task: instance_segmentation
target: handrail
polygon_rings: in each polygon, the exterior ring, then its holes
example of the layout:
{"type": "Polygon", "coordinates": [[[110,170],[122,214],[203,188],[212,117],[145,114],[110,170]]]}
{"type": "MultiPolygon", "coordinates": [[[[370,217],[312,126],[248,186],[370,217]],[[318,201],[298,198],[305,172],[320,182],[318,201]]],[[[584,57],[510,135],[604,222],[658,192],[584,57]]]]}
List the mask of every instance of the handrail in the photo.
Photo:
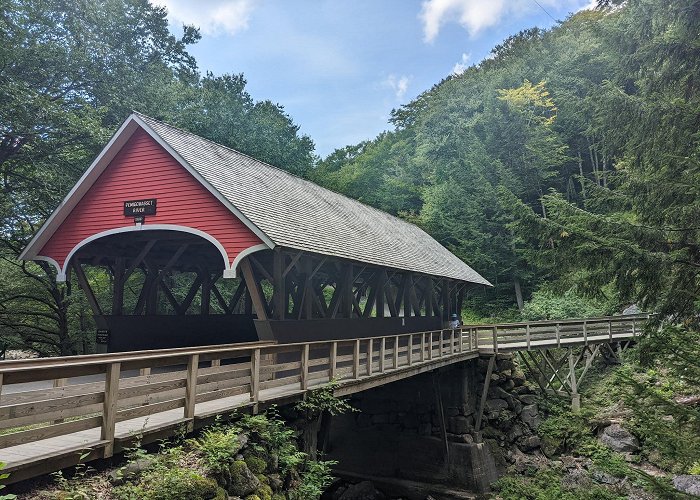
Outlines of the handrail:
{"type": "Polygon", "coordinates": [[[499,328],[504,327],[514,328],[512,327],[538,326],[552,324],[577,324],[601,322],[612,321],[630,321],[634,319],[647,320],[654,315],[650,313],[639,313],[641,314],[609,316],[592,318],[582,318],[555,320],[539,320],[526,322],[508,323],[490,323],[468,324],[460,325],[460,329],[477,328],[491,328],[496,327],[499,328]]]}

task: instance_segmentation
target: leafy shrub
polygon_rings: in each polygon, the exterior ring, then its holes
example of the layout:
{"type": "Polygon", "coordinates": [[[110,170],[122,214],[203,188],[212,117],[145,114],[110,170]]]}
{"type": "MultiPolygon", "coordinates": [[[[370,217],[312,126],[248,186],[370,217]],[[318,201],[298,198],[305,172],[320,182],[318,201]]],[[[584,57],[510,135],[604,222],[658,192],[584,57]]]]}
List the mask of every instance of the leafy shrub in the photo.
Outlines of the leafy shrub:
{"type": "Polygon", "coordinates": [[[218,485],[212,479],[206,478],[193,470],[182,468],[157,468],[144,475],[138,484],[128,484],[115,488],[114,495],[118,500],[180,500],[184,499],[193,500],[210,500],[218,495],[218,485]]]}
{"type": "Polygon", "coordinates": [[[529,300],[525,304],[522,313],[523,319],[528,320],[562,319],[575,318],[598,317],[610,312],[610,307],[597,300],[584,297],[576,293],[575,289],[569,289],[564,294],[545,288],[534,292],[529,300]]]}
{"type": "Polygon", "coordinates": [[[333,480],[331,473],[331,467],[338,462],[332,461],[308,461],[306,465],[306,471],[302,474],[300,483],[289,493],[289,500],[307,500],[318,499],[333,480]]]}
{"type": "Polygon", "coordinates": [[[197,447],[209,471],[214,472],[220,472],[228,467],[240,449],[239,438],[239,430],[234,427],[224,428],[220,426],[215,426],[205,430],[197,443],[197,447]]]}
{"type": "Polygon", "coordinates": [[[557,472],[550,469],[545,469],[537,472],[533,477],[515,476],[507,476],[500,479],[492,485],[502,500],[622,500],[627,497],[617,495],[603,487],[597,486],[582,488],[564,488],[557,472]]]}

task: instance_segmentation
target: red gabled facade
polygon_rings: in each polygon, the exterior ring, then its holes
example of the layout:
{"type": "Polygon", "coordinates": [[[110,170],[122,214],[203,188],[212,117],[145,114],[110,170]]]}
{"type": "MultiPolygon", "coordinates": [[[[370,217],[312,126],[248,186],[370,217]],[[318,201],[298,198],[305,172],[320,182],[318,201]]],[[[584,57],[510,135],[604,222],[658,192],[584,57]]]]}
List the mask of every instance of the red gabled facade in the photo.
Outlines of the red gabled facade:
{"type": "Polygon", "coordinates": [[[135,226],[133,218],[124,216],[124,201],[157,198],[157,213],[146,218],[145,229],[154,224],[177,225],[203,231],[222,244],[228,255],[229,265],[243,251],[262,242],[250,229],[144,130],[138,128],[40,251],[38,255],[53,258],[62,269],[66,259],[73,248],[86,238],[105,231],[135,226]]]}

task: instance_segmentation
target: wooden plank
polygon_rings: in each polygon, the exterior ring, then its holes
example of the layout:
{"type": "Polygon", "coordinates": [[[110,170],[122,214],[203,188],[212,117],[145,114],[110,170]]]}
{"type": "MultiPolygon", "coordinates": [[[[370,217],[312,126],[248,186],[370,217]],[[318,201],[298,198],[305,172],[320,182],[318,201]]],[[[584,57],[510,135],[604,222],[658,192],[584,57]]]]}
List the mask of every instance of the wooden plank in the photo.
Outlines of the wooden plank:
{"type": "Polygon", "coordinates": [[[101,426],[102,420],[102,416],[94,416],[66,422],[7,434],[0,436],[0,449],[23,444],[34,442],[50,438],[74,433],[93,428],[97,428],[101,426]]]}
{"type": "Polygon", "coordinates": [[[260,379],[260,349],[256,349],[251,357],[251,396],[250,398],[251,402],[257,403],[259,401],[260,379]]]}
{"type": "Polygon", "coordinates": [[[110,457],[113,453],[118,394],[119,389],[120,363],[111,363],[107,368],[105,380],[105,386],[103,406],[103,415],[100,440],[107,441],[104,451],[104,458],[110,457]]]}
{"type": "Polygon", "coordinates": [[[331,343],[330,358],[330,367],[329,376],[331,380],[335,379],[336,375],[338,358],[337,353],[338,344],[336,340],[331,343]]]}
{"type": "Polygon", "coordinates": [[[116,411],[116,421],[119,422],[145,416],[153,415],[175,409],[184,407],[185,403],[185,398],[183,397],[142,406],[116,411]]]}
{"type": "Polygon", "coordinates": [[[308,390],[308,381],[309,359],[309,344],[304,344],[302,351],[301,359],[300,376],[300,385],[302,390],[308,390]]]}
{"type": "Polygon", "coordinates": [[[197,389],[197,376],[199,361],[199,354],[193,354],[188,362],[186,383],[185,396],[184,418],[194,418],[197,389]]]}
{"type": "Polygon", "coordinates": [[[359,376],[360,352],[360,339],[356,339],[354,344],[353,367],[353,378],[358,380],[359,376]]]}

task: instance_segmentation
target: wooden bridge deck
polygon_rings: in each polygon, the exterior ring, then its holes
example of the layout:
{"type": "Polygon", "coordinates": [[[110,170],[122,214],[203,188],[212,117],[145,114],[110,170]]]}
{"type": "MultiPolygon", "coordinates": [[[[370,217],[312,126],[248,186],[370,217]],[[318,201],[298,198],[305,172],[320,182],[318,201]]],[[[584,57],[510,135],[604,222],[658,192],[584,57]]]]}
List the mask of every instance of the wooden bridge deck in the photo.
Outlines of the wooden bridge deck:
{"type": "Polygon", "coordinates": [[[0,460],[10,474],[10,483],[76,464],[83,454],[83,461],[111,456],[138,441],[145,443],[175,434],[182,427],[189,431],[211,423],[217,416],[240,412],[256,412],[267,406],[300,400],[304,393],[336,380],[336,395],[347,395],[475,357],[499,353],[597,344],[631,339],[640,334],[648,315],[636,315],[582,320],[552,321],[497,325],[466,325],[457,330],[445,330],[360,339],[292,344],[257,343],[178,349],[0,362],[0,460]]]}

